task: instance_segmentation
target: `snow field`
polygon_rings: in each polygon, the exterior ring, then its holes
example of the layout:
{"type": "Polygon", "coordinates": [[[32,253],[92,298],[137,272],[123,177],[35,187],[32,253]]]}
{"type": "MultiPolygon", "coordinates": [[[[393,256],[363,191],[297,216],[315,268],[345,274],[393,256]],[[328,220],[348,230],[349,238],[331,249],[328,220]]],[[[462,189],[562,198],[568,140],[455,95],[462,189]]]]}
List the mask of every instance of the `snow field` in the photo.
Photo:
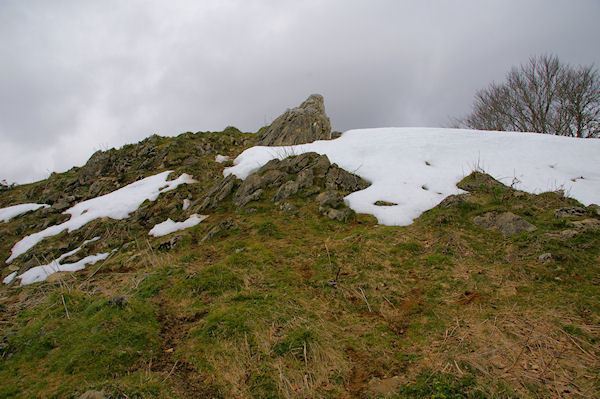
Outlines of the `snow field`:
{"type": "Polygon", "coordinates": [[[312,152],[327,155],[331,162],[350,172],[358,175],[372,184],[367,189],[355,192],[345,197],[346,204],[358,213],[373,214],[383,225],[408,225],[423,212],[435,206],[448,195],[462,192],[455,184],[474,170],[482,170],[500,181],[517,189],[533,193],[563,189],[570,196],[587,205],[600,202],[600,140],[572,138],[533,133],[499,132],[436,128],[378,128],[346,131],[340,138],[293,146],[273,147],[256,146],[246,150],[234,160],[234,166],[224,170],[224,175],[234,174],[239,178],[244,179],[272,159],[312,152]],[[394,206],[375,206],[377,200],[398,203],[394,206]]]}

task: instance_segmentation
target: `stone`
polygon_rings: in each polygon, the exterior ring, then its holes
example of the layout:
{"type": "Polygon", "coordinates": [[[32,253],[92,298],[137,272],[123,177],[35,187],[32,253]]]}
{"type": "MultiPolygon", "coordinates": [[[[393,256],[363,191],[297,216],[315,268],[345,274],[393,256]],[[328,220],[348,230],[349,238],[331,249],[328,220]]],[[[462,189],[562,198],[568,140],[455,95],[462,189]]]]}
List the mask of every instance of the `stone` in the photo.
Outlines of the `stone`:
{"type": "Polygon", "coordinates": [[[543,263],[547,263],[553,260],[552,254],[550,253],[542,253],[538,258],[538,262],[543,263]]]}
{"type": "Polygon", "coordinates": [[[98,194],[102,192],[103,187],[101,182],[98,180],[91,184],[91,185],[89,189],[89,193],[91,197],[95,197],[99,195],[98,194]]]}
{"type": "Polygon", "coordinates": [[[206,209],[202,207],[202,205],[209,206],[212,208],[214,208],[232,193],[234,189],[240,185],[240,180],[236,176],[232,175],[228,175],[209,191],[201,205],[200,209],[206,209]],[[206,198],[210,198],[207,204],[206,198]]]}
{"type": "Polygon", "coordinates": [[[262,178],[259,174],[254,173],[248,176],[241,184],[235,193],[234,192],[233,202],[236,207],[242,207],[248,203],[259,198],[260,194],[259,193],[258,198],[255,193],[263,187],[265,183],[262,178]]]}
{"type": "Polygon", "coordinates": [[[510,212],[499,213],[489,212],[482,215],[477,216],[473,218],[473,223],[480,227],[490,230],[496,230],[505,235],[515,234],[524,232],[528,232],[536,230],[536,227],[520,217],[510,212]]]}
{"type": "Polygon", "coordinates": [[[298,207],[288,202],[284,202],[280,205],[279,209],[282,211],[286,212],[290,212],[294,211],[298,209],[298,207]]]}
{"type": "Polygon", "coordinates": [[[331,164],[329,159],[328,159],[327,155],[319,155],[312,165],[311,168],[313,170],[313,174],[315,178],[321,178],[325,177],[326,173],[327,173],[331,164]]]}
{"type": "Polygon", "coordinates": [[[583,230],[589,230],[600,229],[600,220],[596,219],[595,219],[590,218],[578,221],[573,221],[573,225],[577,228],[583,230]]]}
{"type": "Polygon", "coordinates": [[[282,184],[273,197],[273,201],[276,202],[286,199],[292,195],[296,194],[300,190],[299,184],[295,181],[289,181],[283,184],[282,184]]]}
{"type": "Polygon", "coordinates": [[[309,168],[305,168],[299,172],[297,177],[295,181],[300,189],[307,188],[313,185],[314,179],[314,175],[313,170],[309,168]]]}
{"type": "Polygon", "coordinates": [[[317,94],[313,94],[298,107],[287,110],[281,115],[268,127],[259,133],[258,138],[257,145],[271,146],[296,145],[331,138],[331,128],[330,121],[325,112],[324,100],[322,96],[317,94]]]}
{"type": "Polygon", "coordinates": [[[203,238],[200,242],[204,242],[210,240],[223,231],[233,229],[237,229],[238,227],[237,223],[231,218],[229,218],[212,227],[209,231],[203,238]]]}
{"type": "Polygon", "coordinates": [[[342,196],[336,191],[328,190],[318,194],[315,200],[319,205],[324,207],[327,206],[333,208],[338,207],[342,202],[342,196]]]}
{"type": "Polygon", "coordinates": [[[438,204],[438,207],[444,208],[448,208],[453,207],[461,203],[466,202],[470,195],[466,194],[461,194],[457,195],[450,195],[448,196],[438,204]]]}
{"type": "Polygon", "coordinates": [[[332,190],[336,190],[349,193],[367,188],[370,184],[358,176],[344,170],[334,164],[329,169],[326,175],[325,188],[332,190]]]}
{"type": "Polygon", "coordinates": [[[79,395],[79,399],[106,399],[106,397],[102,391],[100,391],[88,390],[80,396],[79,395]]]}
{"type": "Polygon", "coordinates": [[[389,202],[381,200],[378,200],[374,202],[374,205],[379,206],[394,206],[398,205],[397,203],[389,202]]]}
{"type": "Polygon", "coordinates": [[[175,236],[165,241],[160,243],[157,248],[160,251],[169,251],[174,248],[177,244],[180,238],[180,236],[175,236]]]}
{"type": "Polygon", "coordinates": [[[578,217],[583,216],[588,214],[588,210],[586,208],[580,207],[570,206],[572,207],[565,207],[557,209],[554,212],[554,216],[557,218],[563,218],[578,217]]]}
{"type": "Polygon", "coordinates": [[[261,186],[278,186],[282,184],[288,176],[287,173],[281,171],[277,169],[271,169],[273,170],[268,170],[263,174],[261,174],[261,186]]]}
{"type": "Polygon", "coordinates": [[[67,199],[62,197],[61,196],[53,205],[52,203],[51,209],[58,212],[61,212],[71,207],[71,206],[67,199]]]}
{"type": "Polygon", "coordinates": [[[241,208],[244,206],[248,203],[254,201],[258,201],[260,198],[264,190],[263,189],[259,189],[250,194],[245,197],[241,198],[236,202],[235,200],[233,204],[241,208]]]}
{"type": "Polygon", "coordinates": [[[347,222],[351,221],[354,217],[354,213],[350,208],[345,208],[340,210],[331,208],[327,208],[321,207],[320,210],[324,215],[331,219],[336,220],[342,222],[347,222]]]}

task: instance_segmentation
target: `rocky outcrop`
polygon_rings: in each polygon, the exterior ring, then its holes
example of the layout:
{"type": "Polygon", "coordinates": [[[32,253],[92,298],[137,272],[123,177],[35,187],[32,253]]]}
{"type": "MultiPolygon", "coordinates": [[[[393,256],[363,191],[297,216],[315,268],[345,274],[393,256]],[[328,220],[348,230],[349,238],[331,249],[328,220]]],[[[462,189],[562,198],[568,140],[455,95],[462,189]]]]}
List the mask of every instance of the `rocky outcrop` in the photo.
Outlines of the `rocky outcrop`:
{"type": "Polygon", "coordinates": [[[342,197],[337,191],[327,190],[327,191],[320,193],[315,199],[318,204],[323,207],[328,207],[335,208],[342,204],[342,197]]]}
{"type": "Polygon", "coordinates": [[[313,94],[298,107],[287,110],[281,115],[268,127],[259,133],[257,145],[274,146],[301,144],[312,142],[316,140],[331,139],[331,128],[330,121],[325,112],[324,101],[322,96],[317,94],[313,94]]]}
{"type": "Polygon", "coordinates": [[[193,212],[216,207],[230,195],[234,207],[241,208],[252,202],[262,199],[266,193],[272,193],[271,200],[276,203],[280,203],[280,209],[287,211],[294,211],[294,205],[282,202],[296,194],[306,198],[316,195],[315,200],[319,205],[320,212],[330,218],[346,222],[352,218],[353,212],[345,206],[342,199],[346,194],[369,187],[369,183],[359,177],[340,168],[335,164],[331,164],[327,156],[314,153],[305,153],[298,156],[294,156],[281,160],[275,159],[268,162],[256,172],[248,176],[243,182],[231,175],[225,178],[215,185],[204,197],[191,207],[193,212]]]}
{"type": "Polygon", "coordinates": [[[203,210],[209,208],[214,208],[222,201],[226,198],[240,185],[241,181],[233,175],[229,175],[222,180],[217,184],[200,200],[200,204],[197,210],[203,210]]]}
{"type": "Polygon", "coordinates": [[[493,212],[488,212],[473,218],[473,223],[480,227],[490,230],[496,230],[505,235],[515,234],[519,233],[532,231],[536,230],[536,227],[522,218],[510,212],[497,213],[493,212]]]}
{"type": "Polygon", "coordinates": [[[454,207],[469,200],[470,196],[469,194],[460,194],[458,195],[450,195],[448,196],[438,204],[438,207],[443,208],[449,208],[454,207]]]}
{"type": "Polygon", "coordinates": [[[569,206],[571,207],[565,207],[554,210],[554,216],[557,218],[570,218],[584,216],[590,213],[588,209],[581,207],[569,206]]]}

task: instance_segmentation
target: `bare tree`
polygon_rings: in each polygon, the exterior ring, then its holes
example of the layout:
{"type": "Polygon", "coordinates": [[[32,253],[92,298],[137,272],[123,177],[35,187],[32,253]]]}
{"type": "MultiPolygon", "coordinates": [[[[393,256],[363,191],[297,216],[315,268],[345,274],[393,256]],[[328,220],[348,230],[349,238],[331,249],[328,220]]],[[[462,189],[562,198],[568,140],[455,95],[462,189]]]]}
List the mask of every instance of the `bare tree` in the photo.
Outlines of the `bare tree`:
{"type": "Polygon", "coordinates": [[[556,56],[531,57],[528,63],[511,69],[506,78],[506,82],[501,84],[493,83],[487,88],[477,92],[471,114],[462,121],[463,126],[484,130],[502,130],[535,132],[578,137],[597,137],[600,133],[600,81],[597,71],[590,66],[574,68],[561,64],[556,56]]]}

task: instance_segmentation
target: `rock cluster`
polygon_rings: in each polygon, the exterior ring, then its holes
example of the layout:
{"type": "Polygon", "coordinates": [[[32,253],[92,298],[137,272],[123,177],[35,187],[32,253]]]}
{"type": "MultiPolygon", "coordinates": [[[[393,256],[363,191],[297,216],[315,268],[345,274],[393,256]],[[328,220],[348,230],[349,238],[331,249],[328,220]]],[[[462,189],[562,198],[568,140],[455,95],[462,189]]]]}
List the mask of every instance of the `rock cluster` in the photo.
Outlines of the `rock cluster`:
{"type": "MultiPolygon", "coordinates": [[[[226,177],[210,189],[207,194],[191,207],[197,212],[210,208],[215,208],[225,199],[231,195],[233,205],[237,208],[241,208],[253,201],[260,200],[268,190],[274,192],[271,198],[273,202],[279,203],[294,195],[300,195],[304,197],[316,196],[315,201],[319,204],[321,213],[333,219],[344,221],[349,220],[352,216],[352,211],[344,206],[342,198],[349,193],[367,188],[370,184],[359,177],[346,171],[331,163],[326,155],[320,155],[316,153],[306,153],[301,155],[280,160],[275,159],[270,161],[256,172],[250,175],[243,181],[232,175],[226,177]]],[[[281,208],[292,209],[287,204],[281,208]]]]}
{"type": "Polygon", "coordinates": [[[589,214],[591,212],[587,209],[582,207],[569,206],[571,207],[565,207],[557,209],[554,212],[554,216],[557,218],[567,218],[584,216],[589,214]]]}
{"type": "Polygon", "coordinates": [[[501,213],[491,212],[486,213],[473,218],[473,223],[478,226],[490,230],[496,230],[505,235],[513,234],[536,230],[536,227],[522,218],[511,212],[503,212],[501,213]]]}
{"type": "Polygon", "coordinates": [[[322,96],[317,94],[313,94],[298,107],[287,110],[281,115],[268,127],[259,133],[257,145],[276,146],[302,144],[324,139],[331,139],[331,128],[330,121],[325,112],[324,101],[322,96]]]}

